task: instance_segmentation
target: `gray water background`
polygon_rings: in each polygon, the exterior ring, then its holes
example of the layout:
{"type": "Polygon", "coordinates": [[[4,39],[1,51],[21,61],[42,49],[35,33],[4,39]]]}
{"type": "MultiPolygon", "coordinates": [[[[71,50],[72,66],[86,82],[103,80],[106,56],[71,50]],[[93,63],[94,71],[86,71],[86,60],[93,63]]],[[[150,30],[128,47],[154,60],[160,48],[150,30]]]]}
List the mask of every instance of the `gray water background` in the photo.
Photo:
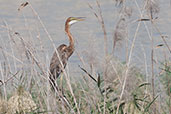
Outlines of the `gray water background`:
{"type": "MultiPolygon", "coordinates": [[[[78,56],[77,51],[80,55],[85,61],[85,63],[94,62],[98,66],[104,59],[104,39],[103,32],[99,23],[87,3],[91,5],[97,10],[97,6],[95,0],[29,0],[32,6],[39,15],[47,30],[51,36],[56,46],[56,47],[63,43],[68,44],[67,36],[64,31],[64,24],[66,19],[71,16],[79,17],[80,16],[86,17],[86,20],[84,22],[80,22],[72,26],[71,30],[73,35],[75,39],[75,45],[76,51],[72,56],[69,61],[69,71],[71,75],[77,75],[81,72],[77,65],[82,65],[78,56]]],[[[47,60],[45,63],[49,64],[49,60],[51,57],[54,51],[52,44],[47,35],[38,21],[37,17],[33,13],[29,7],[23,8],[20,12],[17,10],[22,2],[24,1],[20,0],[0,0],[0,26],[0,46],[5,48],[3,49],[12,54],[11,48],[13,47],[10,45],[11,41],[9,38],[8,33],[6,29],[2,27],[7,23],[10,28],[14,31],[18,32],[23,36],[24,40],[29,42],[32,47],[40,53],[39,57],[46,56],[47,60]],[[41,49],[45,51],[46,55],[42,54],[41,56],[41,49]],[[41,48],[39,37],[42,43],[42,47],[41,48]],[[40,36],[37,34],[40,33],[40,36]]],[[[144,54],[145,52],[148,68],[148,72],[151,73],[151,42],[148,36],[147,32],[143,23],[141,23],[140,29],[139,29],[132,58],[131,65],[135,65],[143,71],[145,70],[144,61],[144,54]]],[[[107,32],[108,42],[108,51],[111,52],[113,44],[113,37],[114,31],[119,20],[119,13],[120,7],[112,0],[100,0],[101,7],[107,32]]],[[[166,40],[169,46],[171,46],[171,9],[170,0],[160,0],[159,3],[160,11],[158,17],[157,24],[162,34],[168,36],[166,40]]],[[[155,71],[156,73],[160,72],[159,68],[161,63],[165,60],[165,56],[170,61],[171,57],[166,46],[163,47],[155,49],[155,71]]],[[[128,19],[130,22],[139,18],[140,16],[134,0],[130,0],[127,4],[132,10],[132,16],[128,19]]],[[[125,42],[124,44],[124,40],[117,48],[115,55],[120,60],[124,62],[126,57],[125,42]]],[[[128,50],[130,50],[131,43],[135,33],[136,28],[138,23],[137,22],[133,23],[128,23],[128,31],[129,45],[128,50]]],[[[160,44],[164,44],[161,38],[159,33],[153,28],[154,47],[160,44]]],[[[151,30],[150,22],[146,22],[148,28],[151,30]]],[[[1,65],[4,60],[1,54],[1,65]]],[[[142,4],[137,0],[140,7],[142,8],[142,4]]]]}

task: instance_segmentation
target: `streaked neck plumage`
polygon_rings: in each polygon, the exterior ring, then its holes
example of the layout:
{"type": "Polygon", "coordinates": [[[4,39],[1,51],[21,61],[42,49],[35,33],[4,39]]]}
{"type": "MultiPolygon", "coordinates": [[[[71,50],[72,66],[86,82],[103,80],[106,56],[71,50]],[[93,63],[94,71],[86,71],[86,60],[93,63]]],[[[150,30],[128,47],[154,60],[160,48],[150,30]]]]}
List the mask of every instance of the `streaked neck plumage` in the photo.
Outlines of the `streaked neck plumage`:
{"type": "Polygon", "coordinates": [[[68,22],[66,22],[65,27],[65,32],[67,33],[69,40],[69,47],[68,45],[66,49],[68,56],[67,54],[68,58],[72,55],[72,54],[74,51],[74,40],[72,36],[72,33],[71,35],[69,28],[70,30],[70,24],[69,26],[68,22]]]}
{"type": "Polygon", "coordinates": [[[67,33],[69,40],[69,46],[67,46],[74,49],[74,40],[70,31],[70,24],[69,26],[68,22],[66,22],[65,27],[65,32],[67,33]]]}

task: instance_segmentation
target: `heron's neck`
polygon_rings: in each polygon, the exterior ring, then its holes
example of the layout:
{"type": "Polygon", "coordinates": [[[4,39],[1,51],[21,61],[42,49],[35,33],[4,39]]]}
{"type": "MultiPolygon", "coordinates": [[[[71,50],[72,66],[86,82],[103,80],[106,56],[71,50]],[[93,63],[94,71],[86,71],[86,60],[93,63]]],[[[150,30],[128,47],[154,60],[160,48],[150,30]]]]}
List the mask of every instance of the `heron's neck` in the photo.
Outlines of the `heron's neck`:
{"type": "Polygon", "coordinates": [[[70,31],[70,27],[67,23],[65,26],[65,30],[68,36],[69,40],[69,47],[74,49],[74,40],[72,35],[70,31]]]}

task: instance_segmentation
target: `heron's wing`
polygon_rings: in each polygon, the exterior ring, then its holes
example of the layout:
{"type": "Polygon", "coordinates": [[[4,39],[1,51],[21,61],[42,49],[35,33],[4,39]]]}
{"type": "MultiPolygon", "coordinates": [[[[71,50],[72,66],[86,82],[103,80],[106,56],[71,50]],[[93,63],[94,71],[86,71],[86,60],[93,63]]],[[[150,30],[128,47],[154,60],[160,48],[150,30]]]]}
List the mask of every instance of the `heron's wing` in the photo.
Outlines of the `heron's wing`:
{"type": "Polygon", "coordinates": [[[51,74],[55,80],[61,73],[63,68],[62,67],[61,63],[62,62],[64,69],[67,63],[67,55],[65,51],[64,51],[67,46],[63,44],[61,45],[57,48],[57,50],[59,55],[58,57],[56,52],[54,52],[54,53],[51,60],[50,65],[50,70],[51,74]],[[58,58],[59,56],[60,58],[60,59],[58,58]],[[61,62],[60,61],[61,59],[61,62]]]}

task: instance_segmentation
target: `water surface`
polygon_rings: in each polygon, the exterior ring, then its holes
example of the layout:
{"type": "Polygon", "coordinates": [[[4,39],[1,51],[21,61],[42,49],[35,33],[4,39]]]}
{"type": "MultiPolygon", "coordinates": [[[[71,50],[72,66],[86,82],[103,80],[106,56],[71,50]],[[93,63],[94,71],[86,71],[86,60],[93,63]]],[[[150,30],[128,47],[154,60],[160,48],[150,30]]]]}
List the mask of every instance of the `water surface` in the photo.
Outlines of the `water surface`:
{"type": "MultiPolygon", "coordinates": [[[[89,62],[93,62],[99,64],[103,63],[104,59],[104,37],[103,32],[99,23],[97,19],[94,15],[91,9],[89,8],[88,3],[94,7],[97,13],[98,9],[95,1],[91,0],[49,0],[51,1],[43,0],[30,0],[30,3],[35,10],[38,14],[41,20],[44,24],[54,43],[56,47],[63,43],[68,44],[67,36],[64,31],[64,24],[66,19],[71,16],[81,16],[86,17],[86,21],[78,23],[72,26],[71,30],[73,35],[75,39],[75,45],[76,51],[70,59],[69,62],[69,69],[70,75],[77,75],[81,72],[78,67],[78,65],[83,65],[80,61],[80,57],[83,58],[87,66],[89,62]],[[80,56],[79,58],[78,53],[80,56]]],[[[28,6],[24,8],[20,11],[17,10],[20,5],[23,1],[15,0],[0,0],[0,7],[1,10],[0,15],[0,21],[1,25],[0,30],[0,37],[1,41],[0,46],[4,48],[8,52],[12,54],[13,52],[16,57],[23,58],[18,56],[20,52],[15,51],[14,45],[9,37],[8,31],[3,27],[8,25],[8,26],[13,32],[15,31],[21,34],[24,39],[32,49],[33,51],[36,50],[36,57],[41,61],[47,65],[54,51],[53,46],[36,15],[32,11],[30,7],[28,6]]],[[[144,62],[146,58],[149,74],[151,70],[151,42],[146,29],[143,23],[141,23],[137,36],[135,43],[135,47],[133,51],[131,65],[135,65],[140,68],[144,71],[144,62]]],[[[116,5],[114,1],[110,0],[102,0],[100,1],[102,12],[104,18],[108,41],[108,52],[111,53],[113,45],[113,37],[114,31],[119,20],[120,12],[119,14],[120,7],[116,5]]],[[[166,40],[169,46],[171,46],[171,11],[170,0],[159,1],[160,11],[156,22],[162,35],[167,36],[166,40]]],[[[137,7],[134,1],[130,0],[127,4],[132,10],[132,16],[127,20],[129,23],[127,23],[128,27],[128,50],[129,52],[138,22],[131,23],[132,22],[140,17],[137,7]]],[[[155,53],[154,57],[155,61],[155,73],[159,72],[159,67],[161,61],[162,63],[165,59],[170,60],[170,55],[168,50],[166,46],[155,49],[155,53]]],[[[160,35],[156,29],[151,26],[150,22],[145,22],[148,28],[154,39],[154,47],[160,44],[164,44],[162,39],[160,35]]],[[[126,45],[124,40],[117,48],[115,55],[118,58],[122,61],[126,60],[126,45]]],[[[8,60],[12,62],[11,66],[18,64],[13,61],[8,60]]],[[[1,54],[1,63],[4,59],[1,54]]],[[[144,7],[138,2],[140,8],[144,7]]],[[[17,48],[23,48],[20,44],[17,48]]]]}

